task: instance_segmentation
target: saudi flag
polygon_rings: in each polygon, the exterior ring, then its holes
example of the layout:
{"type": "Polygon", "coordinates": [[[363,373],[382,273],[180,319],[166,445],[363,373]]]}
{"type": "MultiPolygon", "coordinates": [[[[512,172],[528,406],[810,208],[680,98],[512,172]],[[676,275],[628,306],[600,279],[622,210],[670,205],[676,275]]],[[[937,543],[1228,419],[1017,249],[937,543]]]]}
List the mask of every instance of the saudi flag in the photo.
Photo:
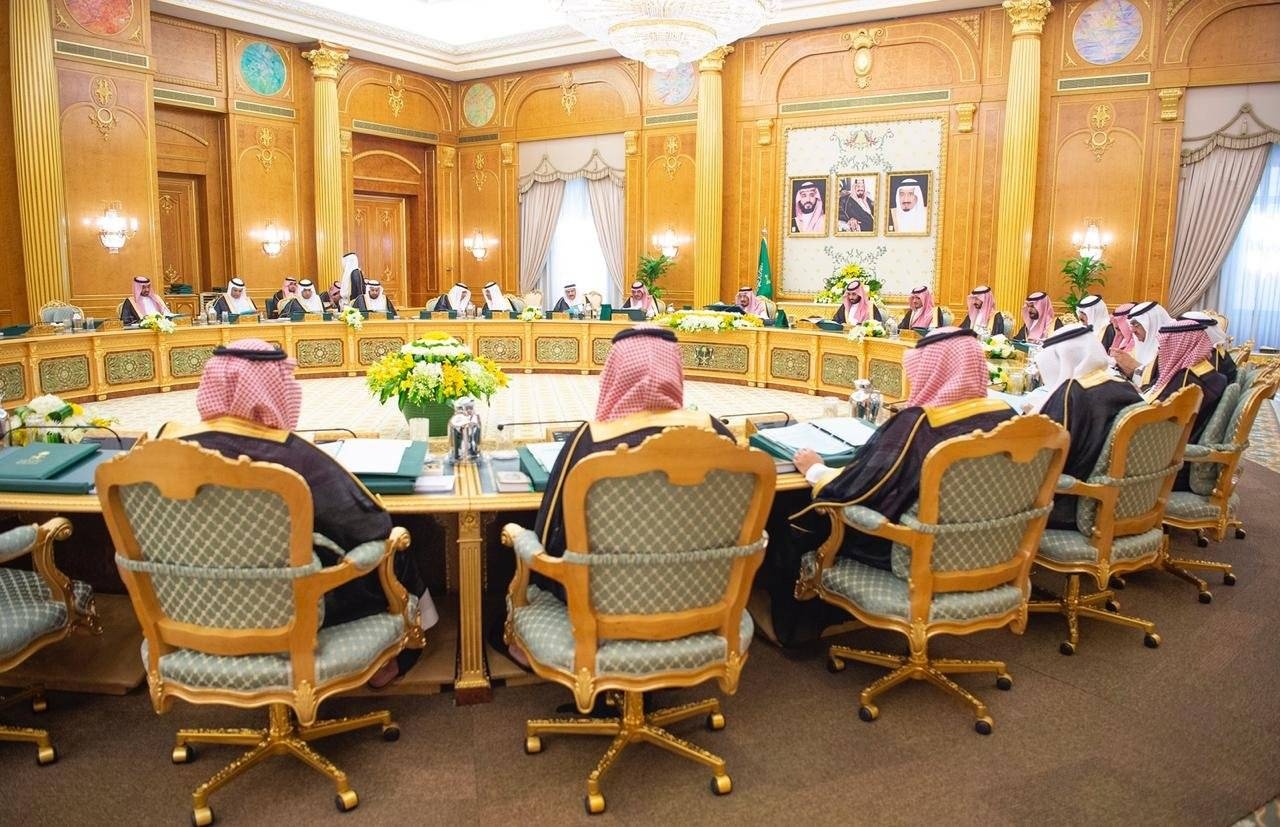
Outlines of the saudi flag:
{"type": "Polygon", "coordinates": [[[760,247],[757,274],[756,294],[761,297],[773,299],[773,285],[766,239],[762,237],[760,247]]]}

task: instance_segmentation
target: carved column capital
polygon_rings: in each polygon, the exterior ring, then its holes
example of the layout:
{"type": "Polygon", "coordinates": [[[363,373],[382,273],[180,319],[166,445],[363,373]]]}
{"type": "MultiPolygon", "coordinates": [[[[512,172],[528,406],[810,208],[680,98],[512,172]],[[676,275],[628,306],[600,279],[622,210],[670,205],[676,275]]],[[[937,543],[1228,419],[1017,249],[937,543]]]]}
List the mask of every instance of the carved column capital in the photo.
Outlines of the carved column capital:
{"type": "Polygon", "coordinates": [[[725,59],[728,55],[734,51],[733,47],[725,45],[712,50],[703,57],[699,63],[698,68],[699,72],[719,72],[723,70],[725,59]]]}
{"type": "Polygon", "coordinates": [[[956,104],[956,109],[958,120],[958,124],[957,128],[959,133],[972,133],[974,124],[974,118],[977,106],[971,102],[963,102],[956,104]]]}
{"type": "Polygon", "coordinates": [[[755,123],[757,134],[757,144],[761,146],[769,146],[772,142],[772,135],[773,119],[758,119],[755,123]]]}
{"type": "Polygon", "coordinates": [[[1166,88],[1158,90],[1158,95],[1160,100],[1161,110],[1160,117],[1162,121],[1173,121],[1177,120],[1178,114],[1178,104],[1184,93],[1183,88],[1166,88]]]}
{"type": "Polygon", "coordinates": [[[515,161],[515,142],[504,142],[499,145],[502,166],[506,166],[513,165],[515,161]]]}
{"type": "Polygon", "coordinates": [[[336,79],[339,70],[350,57],[347,49],[320,41],[315,48],[302,53],[302,57],[312,64],[312,76],[317,79],[336,79]]]}
{"type": "Polygon", "coordinates": [[[1051,0],[1005,0],[1002,4],[1008,15],[1013,27],[1012,32],[1014,37],[1028,35],[1039,37],[1043,32],[1045,22],[1052,9],[1051,0]]]}
{"type": "Polygon", "coordinates": [[[628,130],[623,133],[624,141],[624,151],[626,155],[637,155],[639,152],[639,131],[633,130],[628,130]]]}
{"type": "Polygon", "coordinates": [[[451,146],[443,145],[437,146],[437,160],[440,167],[445,168],[454,168],[456,161],[456,148],[451,146]]]}

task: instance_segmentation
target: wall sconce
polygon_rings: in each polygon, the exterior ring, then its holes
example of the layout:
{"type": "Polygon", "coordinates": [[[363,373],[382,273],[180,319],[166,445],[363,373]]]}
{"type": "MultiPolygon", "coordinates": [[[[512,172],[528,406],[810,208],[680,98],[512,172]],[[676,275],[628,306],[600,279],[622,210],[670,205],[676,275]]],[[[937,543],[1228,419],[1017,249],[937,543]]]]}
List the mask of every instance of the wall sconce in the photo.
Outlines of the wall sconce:
{"type": "Polygon", "coordinates": [[[491,242],[488,242],[477,228],[472,235],[463,239],[463,247],[473,255],[477,261],[482,261],[487,255],[489,251],[488,247],[491,242]]]}
{"type": "Polygon", "coordinates": [[[1105,247],[1111,243],[1112,237],[1110,233],[1104,234],[1100,231],[1096,220],[1087,218],[1085,231],[1072,233],[1072,245],[1077,247],[1079,256],[1101,261],[1105,247]]]}
{"type": "Polygon", "coordinates": [[[654,235],[652,238],[653,245],[658,248],[663,255],[670,259],[675,259],[679,250],[680,240],[674,233],[673,229],[670,226],[664,233],[654,235]]]}
{"type": "Polygon", "coordinates": [[[109,204],[102,216],[98,217],[95,222],[99,235],[100,242],[109,254],[117,254],[127,241],[135,235],[139,227],[138,219],[123,216],[121,202],[116,201],[109,204]]]}
{"type": "Polygon", "coordinates": [[[277,228],[273,221],[269,221],[262,235],[262,247],[264,254],[270,257],[278,257],[292,239],[288,231],[277,228]]]}

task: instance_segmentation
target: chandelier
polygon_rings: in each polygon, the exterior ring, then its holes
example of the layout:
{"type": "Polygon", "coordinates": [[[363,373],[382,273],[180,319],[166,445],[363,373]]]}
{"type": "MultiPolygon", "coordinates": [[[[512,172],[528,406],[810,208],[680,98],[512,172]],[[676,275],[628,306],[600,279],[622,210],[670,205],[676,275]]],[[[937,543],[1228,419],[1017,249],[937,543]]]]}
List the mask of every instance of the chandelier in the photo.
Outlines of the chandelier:
{"type": "Polygon", "coordinates": [[[123,214],[121,202],[116,201],[109,204],[102,215],[97,218],[95,224],[98,231],[100,242],[109,254],[117,254],[127,241],[137,233],[140,224],[136,218],[128,217],[123,214]]]}
{"type": "Polygon", "coordinates": [[[590,37],[605,42],[625,57],[641,61],[655,71],[672,70],[680,64],[701,59],[709,52],[757,31],[773,9],[774,0],[553,0],[553,9],[565,15],[572,26],[590,37]]]}

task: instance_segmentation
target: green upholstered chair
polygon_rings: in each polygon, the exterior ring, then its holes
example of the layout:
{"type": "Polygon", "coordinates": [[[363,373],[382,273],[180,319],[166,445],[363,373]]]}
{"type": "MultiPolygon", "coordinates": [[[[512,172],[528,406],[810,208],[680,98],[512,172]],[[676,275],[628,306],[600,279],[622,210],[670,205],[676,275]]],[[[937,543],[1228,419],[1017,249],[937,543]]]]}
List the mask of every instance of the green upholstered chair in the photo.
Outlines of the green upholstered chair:
{"type": "Polygon", "coordinates": [[[81,308],[58,300],[50,300],[39,309],[40,322],[46,324],[63,324],[78,316],[83,319],[81,308]]]}
{"type": "Polygon", "coordinates": [[[388,538],[346,551],[341,565],[322,567],[312,543],[333,545],[312,530],[312,496],[302,476],[279,465],[229,459],[191,443],[157,439],[97,468],[96,487],[117,554],[116,561],[145,635],[142,651],[153,706],[159,714],[167,711],[176,697],[192,703],[270,708],[268,729],[179,730],[172,756],[176,764],[193,759],[192,743],[234,744],[253,748],[193,792],[193,823],[206,826],[214,818],[207,799],[212,792],[271,755],[290,754],[332,779],[340,811],[354,808],[359,801],[343,773],[309,746],[308,741],[363,727],[380,726],[387,741],[400,734],[387,711],[330,721],[316,721],[317,706],[328,696],[363,685],[383,664],[407,647],[423,645],[417,606],[394,576],[393,555],[408,546],[408,533],[396,527],[388,538]],[[324,593],[377,568],[387,598],[389,611],[321,629],[324,593]]]}
{"type": "Polygon", "coordinates": [[[829,648],[829,667],[834,673],[843,670],[848,659],[893,669],[861,692],[859,716],[869,722],[878,718],[877,696],[908,679],[925,680],[969,703],[976,715],[975,730],[989,735],[993,722],[984,703],[948,678],[947,673],[995,672],[999,689],[1011,689],[1012,681],[1003,662],[930,658],[928,640],[938,634],[966,634],[1008,626],[1020,634],[1026,625],[1030,567],[1051,507],[1055,484],[1064,464],[1069,438],[1065,430],[1043,416],[1023,416],[1003,423],[992,431],[949,439],[932,449],[923,463],[919,500],[895,523],[865,505],[822,504],[832,523],[831,534],[819,550],[803,556],[795,596],[802,600],[816,597],[841,608],[868,626],[899,631],[908,638],[909,655],[901,656],[834,645],[829,648]],[[872,567],[838,554],[847,528],[893,541],[892,571],[872,567]]]}
{"type": "MultiPolygon", "coordinates": [[[[0,673],[10,670],[38,651],[62,640],[75,632],[101,633],[95,613],[92,589],[83,582],[71,580],[56,567],[52,544],[71,535],[71,524],[59,516],[45,523],[21,526],[0,534],[0,563],[7,563],[31,554],[35,570],[0,567],[0,673]]],[[[30,742],[37,746],[37,762],[42,765],[55,762],[57,755],[46,730],[0,725],[0,741],[30,742]]],[[[29,699],[33,710],[40,713],[47,708],[42,686],[32,686],[0,700],[0,710],[29,699]]]]}
{"type": "MultiPolygon", "coordinates": [[[[1247,447],[1255,419],[1263,403],[1275,395],[1278,380],[1273,376],[1258,375],[1253,378],[1247,390],[1240,392],[1238,382],[1229,385],[1198,443],[1188,446],[1183,457],[1190,465],[1190,491],[1176,491],[1170,494],[1163,523],[1168,527],[1195,531],[1200,548],[1208,545],[1207,533],[1220,543],[1230,527],[1238,540],[1246,537],[1243,524],[1238,515],[1239,497],[1234,491],[1241,472],[1240,462],[1247,447]]],[[[1210,603],[1213,598],[1207,582],[1193,574],[1189,568],[1222,572],[1224,585],[1234,585],[1236,579],[1230,563],[1186,558],[1165,557],[1162,564],[1164,569],[1196,586],[1200,603],[1210,603]]]]}
{"type": "Polygon", "coordinates": [[[767,541],[764,526],[774,493],[775,473],[773,459],[706,430],[676,427],[649,438],[638,448],[621,447],[584,458],[566,474],[563,492],[567,549],[562,558],[547,556],[536,533],[514,524],[506,525],[502,539],[515,550],[518,568],[508,591],[507,642],[523,650],[536,674],[572,689],[578,709],[587,713],[599,693],[613,691],[619,717],[599,720],[530,720],[526,726],[526,753],[540,752],[542,734],[612,735],[614,741],[587,780],[586,810],[593,814],[605,810],[599,781],[625,747],[642,740],[713,768],[712,789],[718,794],[730,793],[731,781],[720,758],[666,732],[665,725],[704,714],[711,730],[725,726],[717,698],[645,713],[641,693],[665,687],[689,687],[715,678],[724,692],[734,693],[754,629],[745,605],[767,541]],[[530,571],[562,584],[566,600],[529,583],[530,571]],[[660,519],[634,520],[635,514],[660,514],[660,519]]]}
{"type": "Polygon", "coordinates": [[[1155,406],[1142,402],[1129,406],[1117,416],[1093,470],[1086,481],[1063,475],[1058,484],[1058,493],[1078,495],[1077,530],[1045,529],[1035,563],[1044,568],[1067,576],[1065,593],[1056,600],[1030,602],[1029,611],[1062,613],[1068,622],[1068,639],[1059,646],[1064,655],[1075,653],[1079,640],[1079,618],[1087,617],[1143,630],[1145,644],[1153,649],[1161,643],[1153,622],[1121,614],[1113,591],[1107,587],[1112,576],[1151,567],[1161,560],[1169,542],[1161,526],[1166,502],[1182,462],[1182,456],[1202,394],[1198,387],[1188,386],[1155,406]],[[1092,593],[1080,596],[1080,578],[1091,575],[1098,588],[1092,593]]]}

